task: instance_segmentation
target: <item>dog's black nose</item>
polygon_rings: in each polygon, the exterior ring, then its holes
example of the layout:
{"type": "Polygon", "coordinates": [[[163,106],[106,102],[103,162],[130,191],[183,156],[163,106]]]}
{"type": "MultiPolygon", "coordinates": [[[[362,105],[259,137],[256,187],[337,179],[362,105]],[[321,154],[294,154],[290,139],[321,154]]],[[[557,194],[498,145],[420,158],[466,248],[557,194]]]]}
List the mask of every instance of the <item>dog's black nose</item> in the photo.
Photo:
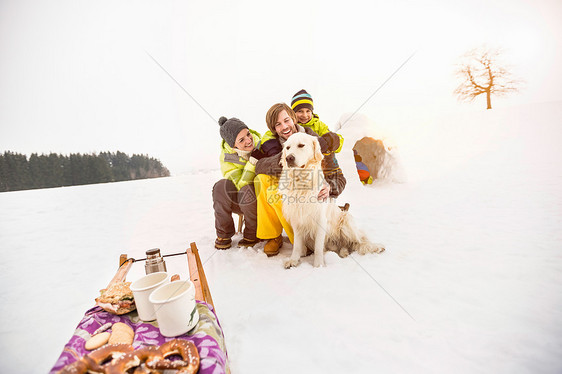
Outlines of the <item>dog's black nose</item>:
{"type": "Polygon", "coordinates": [[[293,165],[295,160],[295,156],[291,154],[286,156],[286,161],[288,165],[293,165]]]}

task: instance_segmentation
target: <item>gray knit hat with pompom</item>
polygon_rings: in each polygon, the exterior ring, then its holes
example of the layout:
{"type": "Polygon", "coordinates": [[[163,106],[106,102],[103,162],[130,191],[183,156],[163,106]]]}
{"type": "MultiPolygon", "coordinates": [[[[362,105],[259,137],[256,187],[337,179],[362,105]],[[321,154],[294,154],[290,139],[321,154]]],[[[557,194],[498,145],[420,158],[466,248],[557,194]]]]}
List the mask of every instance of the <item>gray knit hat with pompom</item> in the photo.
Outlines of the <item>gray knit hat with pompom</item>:
{"type": "Polygon", "coordinates": [[[232,118],[228,119],[222,115],[218,121],[220,128],[220,135],[226,142],[230,147],[234,147],[235,142],[237,137],[241,130],[249,128],[242,121],[236,118],[232,118]]]}

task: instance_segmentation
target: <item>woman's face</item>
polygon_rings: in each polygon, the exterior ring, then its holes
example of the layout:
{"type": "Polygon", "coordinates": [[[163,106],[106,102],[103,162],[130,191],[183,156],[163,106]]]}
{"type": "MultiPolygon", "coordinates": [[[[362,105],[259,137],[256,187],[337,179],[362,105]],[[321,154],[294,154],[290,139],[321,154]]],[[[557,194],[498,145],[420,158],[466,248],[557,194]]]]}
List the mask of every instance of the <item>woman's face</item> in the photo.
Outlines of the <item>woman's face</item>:
{"type": "Polygon", "coordinates": [[[244,151],[250,151],[254,149],[254,144],[252,135],[248,129],[243,129],[238,134],[233,147],[244,151]]]}
{"type": "Polygon", "coordinates": [[[275,124],[275,130],[278,136],[286,140],[293,134],[297,132],[296,127],[291,117],[287,113],[285,109],[279,113],[277,120],[275,124]]]}
{"type": "Polygon", "coordinates": [[[304,124],[308,122],[312,119],[312,111],[308,108],[302,108],[295,112],[298,122],[304,124]]]}

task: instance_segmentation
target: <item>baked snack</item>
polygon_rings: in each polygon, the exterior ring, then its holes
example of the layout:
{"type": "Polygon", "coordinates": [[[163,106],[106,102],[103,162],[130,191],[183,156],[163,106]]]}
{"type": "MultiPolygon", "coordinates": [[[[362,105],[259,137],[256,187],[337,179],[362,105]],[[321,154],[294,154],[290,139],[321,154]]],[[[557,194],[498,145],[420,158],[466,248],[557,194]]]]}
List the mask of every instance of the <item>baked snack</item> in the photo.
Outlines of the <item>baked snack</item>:
{"type": "Polygon", "coordinates": [[[111,335],[108,341],[109,344],[132,344],[134,339],[134,331],[131,327],[124,323],[120,322],[113,324],[111,335]]]}
{"type": "Polygon", "coordinates": [[[200,358],[197,348],[193,342],[181,339],[174,339],[159,346],[146,346],[124,355],[113,361],[107,365],[105,372],[109,374],[118,374],[125,373],[134,368],[140,366],[143,362],[150,373],[169,370],[173,370],[179,374],[194,374],[198,372],[200,364],[200,358]],[[173,355],[179,355],[182,359],[173,361],[166,358],[173,355]]]}
{"type": "Polygon", "coordinates": [[[98,348],[104,345],[109,341],[111,334],[108,332],[103,332],[92,336],[85,344],[85,349],[90,351],[98,348]]]}
{"type": "Polygon", "coordinates": [[[158,373],[162,371],[171,370],[178,374],[194,374],[198,372],[200,365],[200,357],[197,348],[193,342],[181,339],[174,339],[159,346],[144,346],[134,351],[132,345],[120,344],[115,345],[109,344],[102,347],[84,356],[78,360],[64,367],[58,374],[85,374],[93,372],[96,373],[119,374],[125,373],[131,371],[136,368],[143,372],[158,373]],[[174,355],[179,355],[181,359],[172,361],[167,358],[174,355]],[[145,368],[141,369],[142,364],[145,368]]]}
{"type": "Polygon", "coordinates": [[[130,345],[123,344],[119,345],[106,345],[82,357],[76,361],[66,366],[57,373],[60,374],[85,374],[94,372],[95,373],[104,373],[107,366],[115,361],[120,357],[126,354],[134,351],[134,348],[130,345]]]}
{"type": "Polygon", "coordinates": [[[96,335],[109,329],[110,327],[111,329],[112,323],[110,322],[108,322],[98,328],[92,335],[96,335]]]}
{"type": "Polygon", "coordinates": [[[118,282],[109,287],[110,288],[100,290],[100,296],[96,300],[97,304],[106,311],[118,315],[126,314],[136,309],[133,294],[130,288],[131,282],[118,282]]]}

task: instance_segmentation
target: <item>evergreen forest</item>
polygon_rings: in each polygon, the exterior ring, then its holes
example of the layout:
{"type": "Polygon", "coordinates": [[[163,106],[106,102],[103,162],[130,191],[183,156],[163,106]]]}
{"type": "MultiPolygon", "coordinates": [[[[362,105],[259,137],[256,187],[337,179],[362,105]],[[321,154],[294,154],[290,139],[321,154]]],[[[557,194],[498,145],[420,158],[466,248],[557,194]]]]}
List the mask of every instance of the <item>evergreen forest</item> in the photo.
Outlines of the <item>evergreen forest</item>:
{"type": "Polygon", "coordinates": [[[158,160],[145,155],[134,154],[130,157],[125,153],[118,151],[114,153],[108,152],[102,152],[98,154],[70,154],[69,156],[52,153],[48,155],[32,153],[29,158],[22,154],[7,151],[0,155],[0,192],[79,185],[122,181],[170,176],[168,169],[158,160]]]}

